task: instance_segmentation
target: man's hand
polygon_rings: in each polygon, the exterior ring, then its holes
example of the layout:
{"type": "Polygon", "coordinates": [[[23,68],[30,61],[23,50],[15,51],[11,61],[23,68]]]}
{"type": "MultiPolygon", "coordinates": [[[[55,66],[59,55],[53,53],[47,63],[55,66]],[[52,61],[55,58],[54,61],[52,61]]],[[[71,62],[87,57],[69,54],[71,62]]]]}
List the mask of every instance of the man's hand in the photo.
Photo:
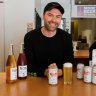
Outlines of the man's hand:
{"type": "Polygon", "coordinates": [[[49,77],[49,68],[54,68],[54,67],[58,69],[58,73],[58,77],[61,76],[62,76],[63,72],[62,73],[62,69],[59,69],[58,68],[56,64],[54,63],[52,64],[50,64],[47,69],[45,69],[44,75],[48,77],[49,77]]]}

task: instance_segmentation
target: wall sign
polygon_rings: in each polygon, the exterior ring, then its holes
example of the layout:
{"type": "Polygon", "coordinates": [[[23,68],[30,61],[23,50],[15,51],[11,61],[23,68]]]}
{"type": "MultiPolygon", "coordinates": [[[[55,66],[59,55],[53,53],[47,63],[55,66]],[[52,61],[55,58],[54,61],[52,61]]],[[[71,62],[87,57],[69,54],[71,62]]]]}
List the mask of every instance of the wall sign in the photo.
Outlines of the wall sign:
{"type": "Polygon", "coordinates": [[[77,6],[77,16],[92,16],[90,17],[95,16],[96,16],[96,6],[77,6]]]}

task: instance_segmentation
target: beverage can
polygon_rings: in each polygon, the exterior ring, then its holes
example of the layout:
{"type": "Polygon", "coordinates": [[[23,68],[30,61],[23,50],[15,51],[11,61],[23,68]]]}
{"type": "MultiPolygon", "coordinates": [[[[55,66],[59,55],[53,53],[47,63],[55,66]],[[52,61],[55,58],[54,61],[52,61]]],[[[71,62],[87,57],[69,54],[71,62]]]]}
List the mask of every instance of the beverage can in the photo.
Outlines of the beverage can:
{"type": "Polygon", "coordinates": [[[77,77],[78,79],[82,79],[84,75],[84,64],[82,63],[78,63],[77,66],[77,77]]]}
{"type": "Polygon", "coordinates": [[[95,64],[96,66],[96,60],[92,61],[92,66],[91,66],[92,68],[95,64]]]}
{"type": "Polygon", "coordinates": [[[96,65],[94,65],[92,69],[92,83],[95,84],[96,84],[96,65]]]}
{"type": "Polygon", "coordinates": [[[95,61],[91,60],[89,62],[89,66],[94,67],[92,66],[96,65],[96,59],[95,61]]]}
{"type": "Polygon", "coordinates": [[[89,60],[89,66],[93,67],[91,66],[94,66],[92,64],[92,60],[89,60]]]}
{"type": "Polygon", "coordinates": [[[54,68],[49,68],[49,79],[48,77],[49,81],[49,84],[54,85],[58,84],[58,71],[57,67],[52,67],[54,68]]]}
{"type": "Polygon", "coordinates": [[[93,49],[92,54],[92,61],[96,61],[96,49],[93,49]]]}
{"type": "Polygon", "coordinates": [[[72,84],[72,64],[68,62],[66,63],[64,63],[63,66],[63,72],[64,84],[72,84]]]}
{"type": "Polygon", "coordinates": [[[85,66],[84,69],[84,82],[89,83],[91,82],[91,78],[92,76],[91,75],[92,67],[88,66],[85,66]]]}

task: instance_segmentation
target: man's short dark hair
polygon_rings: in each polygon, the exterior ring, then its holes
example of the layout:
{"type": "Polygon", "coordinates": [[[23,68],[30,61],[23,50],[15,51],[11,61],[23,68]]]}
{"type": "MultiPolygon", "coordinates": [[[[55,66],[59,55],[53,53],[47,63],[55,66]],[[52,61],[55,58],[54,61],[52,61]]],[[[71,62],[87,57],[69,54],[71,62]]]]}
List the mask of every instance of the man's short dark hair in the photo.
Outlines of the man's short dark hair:
{"type": "Polygon", "coordinates": [[[64,8],[57,2],[51,2],[49,3],[45,6],[43,14],[47,11],[48,11],[54,8],[58,9],[61,13],[62,15],[64,12],[64,8]]]}

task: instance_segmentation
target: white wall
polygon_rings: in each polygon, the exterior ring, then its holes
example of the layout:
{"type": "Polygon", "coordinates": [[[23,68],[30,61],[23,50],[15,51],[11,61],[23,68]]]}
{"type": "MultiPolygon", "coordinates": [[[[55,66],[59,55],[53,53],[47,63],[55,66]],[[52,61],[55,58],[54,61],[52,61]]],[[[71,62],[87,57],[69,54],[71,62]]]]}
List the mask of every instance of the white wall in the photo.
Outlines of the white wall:
{"type": "Polygon", "coordinates": [[[23,43],[23,40],[24,36],[27,31],[27,23],[29,22],[33,22],[34,24],[34,12],[35,4],[35,0],[5,0],[5,61],[8,55],[10,42],[11,43],[15,44],[14,45],[14,53],[17,59],[18,55],[19,52],[20,46],[19,46],[22,41],[23,43]]]}
{"type": "Polygon", "coordinates": [[[4,70],[4,3],[0,3],[0,72],[4,70]]]}
{"type": "Polygon", "coordinates": [[[35,7],[39,15],[41,16],[41,0],[35,0],[35,7]]]}

